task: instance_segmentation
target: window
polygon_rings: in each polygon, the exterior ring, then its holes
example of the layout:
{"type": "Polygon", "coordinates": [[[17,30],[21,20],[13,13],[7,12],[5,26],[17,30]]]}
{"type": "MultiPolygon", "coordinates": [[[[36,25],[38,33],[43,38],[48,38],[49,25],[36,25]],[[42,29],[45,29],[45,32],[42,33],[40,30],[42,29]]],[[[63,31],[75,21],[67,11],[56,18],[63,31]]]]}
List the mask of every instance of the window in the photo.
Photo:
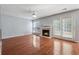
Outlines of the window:
{"type": "Polygon", "coordinates": [[[71,38],[73,37],[73,30],[72,32],[73,28],[72,30],[73,26],[73,23],[72,25],[73,21],[71,18],[64,18],[60,20],[58,19],[59,20],[55,19],[57,20],[53,20],[53,35],[59,35],[64,37],[71,38]]]}
{"type": "Polygon", "coordinates": [[[60,22],[61,24],[60,20],[56,20],[58,19],[54,20],[53,21],[53,34],[56,35],[61,35],[61,29],[60,22]]]}
{"type": "Polygon", "coordinates": [[[32,25],[33,29],[33,32],[36,32],[36,26],[37,28],[36,24],[37,26],[37,22],[33,21],[32,22],[33,27],[32,25]]]}
{"type": "Polygon", "coordinates": [[[41,31],[40,30],[40,25],[38,21],[32,21],[32,31],[33,33],[41,31]]]}

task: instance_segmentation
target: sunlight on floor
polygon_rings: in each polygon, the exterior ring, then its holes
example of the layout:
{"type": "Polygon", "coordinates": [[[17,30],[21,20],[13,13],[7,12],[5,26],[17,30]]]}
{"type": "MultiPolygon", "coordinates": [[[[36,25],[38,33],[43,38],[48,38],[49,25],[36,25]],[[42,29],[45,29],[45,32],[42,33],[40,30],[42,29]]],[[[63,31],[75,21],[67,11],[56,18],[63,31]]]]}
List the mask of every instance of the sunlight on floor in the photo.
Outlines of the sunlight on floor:
{"type": "Polygon", "coordinates": [[[72,45],[71,44],[63,43],[63,55],[71,55],[73,50],[72,45]]]}
{"type": "Polygon", "coordinates": [[[40,48],[40,37],[33,35],[33,46],[36,48],[40,48]]]}
{"type": "Polygon", "coordinates": [[[60,54],[61,48],[60,42],[56,41],[54,41],[54,55],[60,55],[61,53],[60,54]]]}
{"type": "Polygon", "coordinates": [[[74,47],[72,45],[66,42],[62,43],[61,41],[54,41],[54,54],[57,55],[61,55],[61,54],[65,55],[69,55],[74,54],[72,53],[73,49],[72,47],[74,47]]]}

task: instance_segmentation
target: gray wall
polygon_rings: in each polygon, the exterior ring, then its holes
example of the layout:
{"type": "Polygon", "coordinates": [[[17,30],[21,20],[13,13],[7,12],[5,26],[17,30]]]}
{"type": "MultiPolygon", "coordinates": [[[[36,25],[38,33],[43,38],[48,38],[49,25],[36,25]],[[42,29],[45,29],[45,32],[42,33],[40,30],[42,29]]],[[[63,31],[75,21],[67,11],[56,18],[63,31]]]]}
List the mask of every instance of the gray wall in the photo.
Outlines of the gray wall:
{"type": "Polygon", "coordinates": [[[74,12],[75,22],[76,20],[75,25],[75,40],[78,41],[79,41],[79,11],[75,12],[77,13],[74,12]]]}
{"type": "MultiPolygon", "coordinates": [[[[60,19],[66,17],[72,17],[74,19],[74,23],[73,24],[75,23],[74,28],[75,33],[74,34],[74,39],[75,41],[79,41],[79,10],[73,10],[75,11],[71,11],[63,13],[58,14],[45,17],[34,20],[36,23],[38,21],[40,23],[37,23],[41,26],[39,27],[43,26],[47,26],[47,25],[52,27],[53,25],[53,20],[58,19],[60,19]]],[[[53,35],[53,32],[52,33],[53,35]]]]}
{"type": "Polygon", "coordinates": [[[0,17],[0,40],[2,36],[1,29],[1,15],[0,17]]]}
{"type": "MultiPolygon", "coordinates": [[[[2,33],[1,33],[1,11],[0,11],[0,40],[2,36],[2,33]]],[[[1,7],[0,7],[1,8],[1,7]]],[[[1,10],[1,9],[0,9],[1,10]]]]}
{"type": "Polygon", "coordinates": [[[5,15],[1,15],[1,19],[2,31],[2,36],[3,40],[5,38],[13,37],[17,36],[24,35],[32,34],[32,24],[31,20],[29,20],[17,17],[5,15]]]}

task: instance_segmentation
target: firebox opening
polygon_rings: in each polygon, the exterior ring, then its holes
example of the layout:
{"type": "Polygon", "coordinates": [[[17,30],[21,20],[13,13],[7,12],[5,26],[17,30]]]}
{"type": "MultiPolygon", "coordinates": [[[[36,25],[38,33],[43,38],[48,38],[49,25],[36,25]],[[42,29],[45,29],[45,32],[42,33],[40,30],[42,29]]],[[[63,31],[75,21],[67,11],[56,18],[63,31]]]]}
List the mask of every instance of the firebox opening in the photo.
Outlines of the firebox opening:
{"type": "Polygon", "coordinates": [[[48,36],[49,38],[50,34],[50,31],[48,30],[42,30],[42,36],[48,36]]]}

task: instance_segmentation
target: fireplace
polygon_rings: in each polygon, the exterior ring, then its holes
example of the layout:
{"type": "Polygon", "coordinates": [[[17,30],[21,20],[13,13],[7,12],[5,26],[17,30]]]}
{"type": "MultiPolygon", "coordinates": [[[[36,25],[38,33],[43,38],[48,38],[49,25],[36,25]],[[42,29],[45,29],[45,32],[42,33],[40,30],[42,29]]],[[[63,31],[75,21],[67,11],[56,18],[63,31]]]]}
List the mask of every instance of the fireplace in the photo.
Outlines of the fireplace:
{"type": "Polygon", "coordinates": [[[49,37],[50,35],[50,31],[48,30],[44,30],[43,28],[42,32],[42,36],[46,36],[49,37]]]}

